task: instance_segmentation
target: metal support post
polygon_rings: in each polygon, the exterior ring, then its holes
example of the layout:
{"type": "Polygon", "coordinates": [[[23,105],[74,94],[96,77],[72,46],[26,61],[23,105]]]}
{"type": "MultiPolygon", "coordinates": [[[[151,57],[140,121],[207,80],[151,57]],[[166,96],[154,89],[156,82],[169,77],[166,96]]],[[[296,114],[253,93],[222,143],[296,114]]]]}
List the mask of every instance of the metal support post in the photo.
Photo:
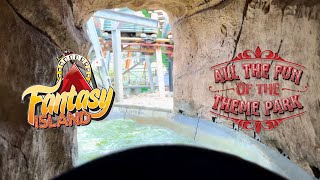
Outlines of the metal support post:
{"type": "Polygon", "coordinates": [[[114,27],[115,27],[112,31],[112,44],[114,60],[114,73],[115,95],[116,93],[115,101],[118,102],[122,102],[123,100],[123,85],[122,66],[121,47],[121,33],[118,27],[119,25],[119,23],[118,22],[114,22],[114,27]]]}
{"type": "Polygon", "coordinates": [[[145,60],[148,72],[149,83],[151,92],[154,92],[154,87],[153,78],[151,64],[150,59],[150,55],[146,54],[145,56],[145,60]]]}
{"type": "Polygon", "coordinates": [[[163,97],[165,94],[165,89],[164,76],[163,69],[162,56],[162,52],[161,47],[156,47],[156,54],[157,70],[157,76],[158,80],[159,92],[160,97],[163,97]]]}

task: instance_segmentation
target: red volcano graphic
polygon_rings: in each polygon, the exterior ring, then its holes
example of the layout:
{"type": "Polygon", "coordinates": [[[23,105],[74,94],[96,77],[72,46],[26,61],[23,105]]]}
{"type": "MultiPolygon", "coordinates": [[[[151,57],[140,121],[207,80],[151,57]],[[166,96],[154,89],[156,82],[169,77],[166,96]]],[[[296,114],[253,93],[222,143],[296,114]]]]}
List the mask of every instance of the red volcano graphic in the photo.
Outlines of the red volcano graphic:
{"type": "Polygon", "coordinates": [[[73,64],[63,79],[61,90],[59,91],[60,95],[62,92],[70,92],[71,86],[74,85],[78,93],[82,90],[87,90],[90,92],[92,89],[80,71],[76,64],[73,64]]]}

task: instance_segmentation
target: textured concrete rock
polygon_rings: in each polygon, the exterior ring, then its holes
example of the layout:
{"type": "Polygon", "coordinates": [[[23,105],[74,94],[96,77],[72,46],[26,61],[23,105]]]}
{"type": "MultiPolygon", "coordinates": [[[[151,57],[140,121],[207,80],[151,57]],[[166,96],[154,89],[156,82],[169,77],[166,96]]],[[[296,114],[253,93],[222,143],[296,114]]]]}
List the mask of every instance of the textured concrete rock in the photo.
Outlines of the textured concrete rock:
{"type": "MultiPolygon", "coordinates": [[[[320,150],[319,98],[318,91],[320,84],[316,81],[320,71],[319,64],[320,49],[319,44],[319,0],[294,0],[290,1],[270,0],[243,0],[239,1],[203,0],[188,1],[182,0],[89,0],[35,1],[1,0],[0,5],[0,60],[1,64],[0,71],[1,101],[6,103],[0,106],[0,146],[3,150],[0,154],[0,178],[5,179],[45,179],[50,178],[72,167],[72,152],[75,148],[75,130],[71,128],[36,131],[29,126],[26,121],[27,109],[27,104],[22,104],[20,99],[22,91],[31,85],[36,84],[52,85],[54,78],[55,62],[54,58],[60,54],[62,50],[69,50],[85,54],[88,46],[88,42],[83,25],[93,12],[100,9],[126,7],[138,10],[144,8],[159,8],[167,11],[170,16],[175,37],[174,83],[175,87],[174,104],[176,111],[191,116],[199,116],[207,119],[211,119],[210,109],[213,101],[212,94],[207,88],[213,83],[213,73],[209,70],[212,65],[230,60],[238,53],[248,49],[254,49],[258,45],[263,49],[269,49],[279,52],[282,57],[305,65],[308,70],[305,81],[310,85],[308,96],[304,96],[302,100],[308,113],[301,118],[297,118],[283,123],[280,127],[272,131],[261,134],[263,142],[284,152],[293,160],[310,172],[320,167],[320,150]]],[[[230,126],[230,121],[219,120],[220,123],[230,126]]],[[[225,91],[222,95],[236,96],[225,91]]]]}
{"type": "Polygon", "coordinates": [[[87,39],[82,26],[74,26],[74,20],[72,10],[71,1],[60,1],[58,2],[49,0],[35,1],[31,1],[9,0],[8,2],[18,15],[47,37],[51,40],[50,41],[63,50],[70,50],[75,51],[79,53],[85,53],[87,49],[87,39]]]}
{"type": "Polygon", "coordinates": [[[56,65],[54,58],[62,53],[59,49],[46,34],[39,30],[22,17],[5,1],[0,1],[0,59],[1,63],[0,70],[0,97],[1,101],[0,110],[0,147],[1,151],[0,156],[0,179],[48,179],[72,167],[73,156],[72,152],[75,147],[75,131],[71,128],[66,129],[36,130],[30,127],[27,122],[27,113],[28,103],[22,104],[21,99],[22,92],[28,87],[35,84],[53,85],[56,65]]]}
{"type": "MultiPolygon", "coordinates": [[[[199,114],[207,119],[211,119],[210,109],[213,103],[213,93],[208,90],[209,86],[214,85],[213,71],[209,67],[232,59],[235,55],[248,49],[255,50],[258,45],[264,50],[269,49],[279,53],[281,57],[306,66],[302,81],[305,85],[307,83],[310,87],[307,93],[301,95],[301,100],[307,113],[303,116],[285,121],[278,128],[261,134],[262,142],[277,149],[288,156],[302,167],[311,173],[319,174],[320,160],[320,135],[319,130],[320,126],[319,115],[319,66],[320,54],[319,43],[320,33],[319,29],[320,7],[320,1],[265,1],[255,0],[251,1],[226,1],[216,6],[184,19],[174,24],[175,44],[174,84],[175,88],[174,100],[174,107],[176,111],[192,116],[199,114]]],[[[241,99],[237,94],[230,92],[224,92],[218,94],[241,99]]],[[[281,82],[283,87],[296,89],[297,87],[289,82],[281,82]]],[[[223,86],[227,87],[234,86],[230,82],[223,85],[215,85],[215,89],[223,89],[223,86]]],[[[231,127],[231,122],[219,118],[218,122],[231,127]]],[[[289,92],[280,96],[285,97],[295,94],[289,92]]],[[[252,136],[253,132],[244,132],[252,136]]]]}
{"type": "MultiPolygon", "coordinates": [[[[238,44],[237,51],[245,50],[245,48],[254,48],[255,45],[259,45],[265,49],[272,49],[278,52],[284,58],[303,65],[306,67],[302,81],[302,85],[308,84],[309,88],[308,92],[301,95],[301,100],[307,113],[300,117],[285,121],[275,130],[265,132],[262,136],[262,140],[269,145],[275,147],[289,156],[291,159],[310,171],[313,169],[315,174],[318,170],[314,167],[320,168],[320,144],[319,97],[319,89],[320,85],[318,80],[319,76],[320,44],[320,1],[295,1],[286,3],[281,1],[254,1],[249,4],[246,17],[243,23],[241,36],[238,44]]],[[[283,87],[298,88],[292,83],[286,81],[282,83],[283,87]]],[[[286,97],[296,93],[287,92],[281,96],[286,97]]]]}
{"type": "Polygon", "coordinates": [[[91,1],[83,0],[71,0],[73,5],[72,6],[76,23],[77,26],[81,26],[84,21],[86,21],[93,12],[100,9],[108,9],[126,7],[130,8],[134,10],[149,9],[162,9],[168,13],[172,22],[176,22],[178,20],[182,19],[202,10],[212,7],[220,3],[223,0],[160,0],[162,1],[154,0],[138,0],[140,1],[134,0],[89,0],[91,1]]]}

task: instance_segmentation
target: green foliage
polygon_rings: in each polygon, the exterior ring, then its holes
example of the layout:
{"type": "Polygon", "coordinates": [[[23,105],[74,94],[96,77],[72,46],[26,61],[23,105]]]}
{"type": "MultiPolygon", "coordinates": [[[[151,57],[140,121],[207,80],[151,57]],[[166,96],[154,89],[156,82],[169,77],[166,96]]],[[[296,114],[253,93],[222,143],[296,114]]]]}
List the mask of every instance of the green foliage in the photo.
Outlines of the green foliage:
{"type": "Polygon", "coordinates": [[[144,9],[140,12],[142,12],[146,18],[151,18],[151,16],[146,9],[144,9]]]}
{"type": "MultiPolygon", "coordinates": [[[[167,55],[163,53],[162,54],[162,61],[166,68],[169,70],[169,59],[167,55]]],[[[162,47],[162,50],[166,50],[165,47],[162,47]]]]}

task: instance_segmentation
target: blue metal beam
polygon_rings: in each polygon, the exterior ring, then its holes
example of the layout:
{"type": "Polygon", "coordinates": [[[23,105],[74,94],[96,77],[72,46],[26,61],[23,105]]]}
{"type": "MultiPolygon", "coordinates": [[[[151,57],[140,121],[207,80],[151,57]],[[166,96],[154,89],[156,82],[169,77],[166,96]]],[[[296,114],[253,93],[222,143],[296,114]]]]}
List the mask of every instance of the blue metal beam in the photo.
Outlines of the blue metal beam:
{"type": "Polygon", "coordinates": [[[93,46],[94,52],[95,50],[96,58],[100,58],[101,59],[103,58],[102,51],[100,44],[99,38],[97,34],[96,29],[93,18],[92,16],[88,21],[87,23],[88,33],[89,38],[93,46]]]}
{"type": "MultiPolygon", "coordinates": [[[[106,66],[103,55],[102,50],[98,36],[96,27],[95,26],[94,21],[92,16],[88,21],[87,23],[88,33],[89,38],[91,41],[93,49],[95,53],[96,57],[95,61],[99,61],[99,66],[101,66],[104,71],[99,71],[99,74],[101,78],[102,84],[105,88],[111,86],[111,82],[109,77],[108,75],[108,71],[106,68],[106,66]],[[106,78],[107,78],[107,80],[103,79],[106,78]]],[[[98,69],[100,68],[98,67],[97,67],[98,69]]],[[[94,63],[93,65],[95,65],[94,63]]]]}
{"type": "Polygon", "coordinates": [[[149,27],[158,28],[158,21],[153,19],[141,17],[139,16],[128,14],[110,10],[100,10],[102,11],[97,11],[93,16],[105,19],[112,20],[120,22],[124,22],[129,23],[136,24],[149,27]]]}
{"type": "MultiPolygon", "coordinates": [[[[121,49],[121,33],[119,29],[115,29],[113,30],[112,31],[112,42],[114,66],[114,86],[116,94],[115,101],[118,102],[122,102],[123,100],[123,83],[122,68],[123,62],[122,64],[121,49]]],[[[118,27],[119,22],[114,22],[114,26],[112,27],[118,27]]]]}

